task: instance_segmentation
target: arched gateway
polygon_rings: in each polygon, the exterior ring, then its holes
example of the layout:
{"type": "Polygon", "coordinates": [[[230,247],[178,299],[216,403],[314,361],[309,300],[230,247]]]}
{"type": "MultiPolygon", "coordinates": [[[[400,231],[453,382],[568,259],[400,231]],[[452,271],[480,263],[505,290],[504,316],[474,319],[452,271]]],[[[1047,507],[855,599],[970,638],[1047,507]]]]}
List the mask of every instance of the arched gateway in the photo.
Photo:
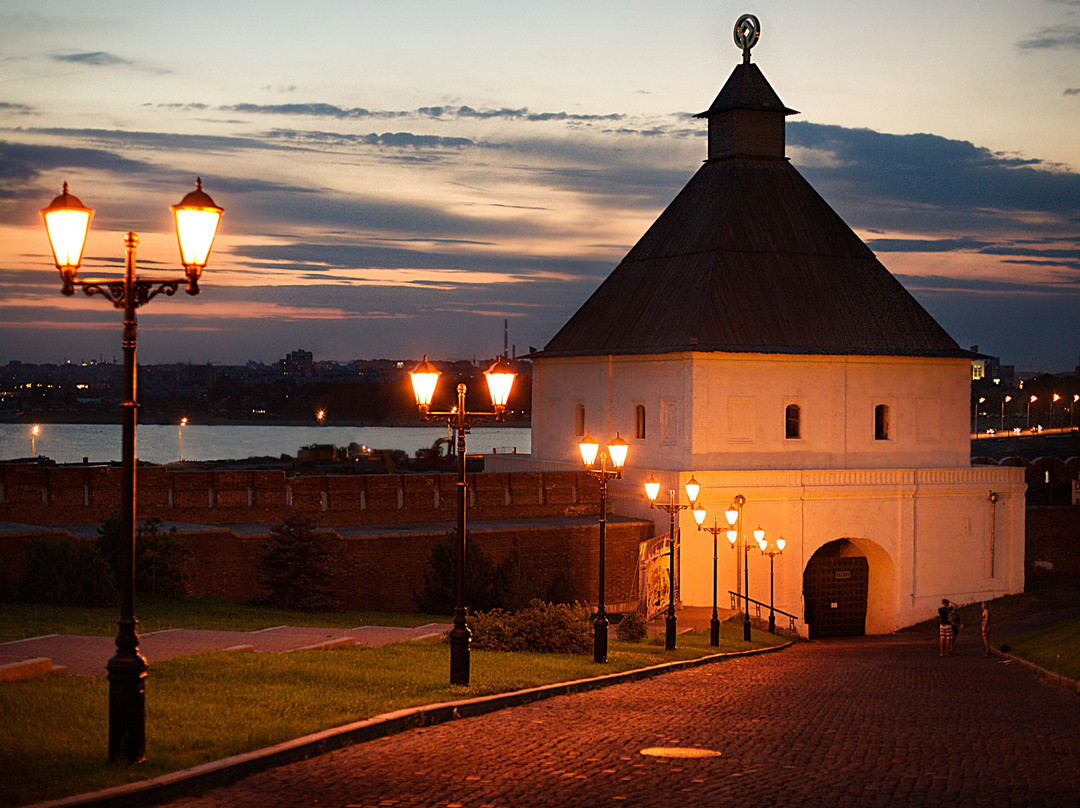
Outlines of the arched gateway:
{"type": "Polygon", "coordinates": [[[841,636],[860,636],[866,633],[866,620],[869,589],[869,564],[867,559],[853,543],[845,539],[830,542],[817,550],[809,561],[803,574],[804,616],[811,639],[841,636]]]}

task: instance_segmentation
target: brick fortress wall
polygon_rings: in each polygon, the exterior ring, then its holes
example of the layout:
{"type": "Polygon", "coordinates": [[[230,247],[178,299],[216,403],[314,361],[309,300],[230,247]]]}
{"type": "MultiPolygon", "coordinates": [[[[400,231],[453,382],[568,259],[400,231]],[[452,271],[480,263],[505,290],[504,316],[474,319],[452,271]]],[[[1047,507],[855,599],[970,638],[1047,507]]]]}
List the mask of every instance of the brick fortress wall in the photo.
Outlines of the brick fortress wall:
{"type": "MultiPolygon", "coordinates": [[[[324,530],[331,555],[335,592],[345,608],[408,612],[414,608],[413,593],[421,587],[431,546],[456,528],[456,474],[286,476],[283,471],[174,471],[164,466],[141,466],[138,471],[138,516],[182,524],[182,534],[193,554],[187,591],[193,595],[244,601],[257,592],[254,567],[270,525],[280,523],[291,510],[309,517],[324,530]]],[[[542,586],[561,579],[578,600],[594,604],[598,571],[598,481],[581,471],[532,473],[477,473],[468,475],[470,537],[498,563],[515,546],[542,586]]],[[[14,575],[26,543],[77,525],[95,525],[120,506],[121,470],[117,467],[0,464],[0,521],[43,527],[11,530],[0,536],[0,563],[14,575]]],[[[627,603],[634,598],[639,543],[653,535],[652,523],[608,517],[606,550],[608,605],[627,603]]]]}

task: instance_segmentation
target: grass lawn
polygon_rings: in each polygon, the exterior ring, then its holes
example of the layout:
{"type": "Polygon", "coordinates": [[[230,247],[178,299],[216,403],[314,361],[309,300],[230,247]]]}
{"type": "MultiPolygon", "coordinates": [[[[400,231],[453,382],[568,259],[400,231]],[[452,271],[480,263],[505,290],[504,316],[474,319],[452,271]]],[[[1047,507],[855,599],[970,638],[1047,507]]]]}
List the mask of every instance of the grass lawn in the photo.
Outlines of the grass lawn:
{"type": "Polygon", "coordinates": [[[1080,620],[1074,620],[1045,629],[1014,637],[991,637],[992,645],[997,648],[1008,647],[1008,652],[1027,660],[1041,667],[1074,680],[1080,680],[1080,620]]]}
{"type": "MultiPolygon", "coordinates": [[[[432,622],[449,622],[451,618],[433,615],[360,612],[320,612],[279,610],[207,598],[159,599],[140,596],[136,601],[135,615],[139,621],[138,632],[143,633],[172,628],[241,631],[257,630],[282,625],[348,628],[370,625],[414,627],[432,622]]],[[[119,607],[67,607],[22,603],[5,603],[0,611],[0,642],[53,634],[99,635],[112,636],[116,634],[119,607]]]]}
{"type": "MultiPolygon", "coordinates": [[[[0,684],[0,805],[18,805],[152,777],[401,708],[578,679],[715,653],[775,644],[784,640],[755,630],[750,647],[742,642],[741,623],[724,623],[719,650],[709,647],[707,632],[680,635],[678,648],[668,653],[661,644],[610,642],[608,665],[593,664],[591,656],[471,651],[471,684],[468,688],[449,685],[449,646],[436,640],[401,643],[380,648],[351,647],[284,654],[241,652],[215,652],[152,663],[147,683],[147,762],[134,768],[106,764],[108,683],[104,677],[53,676],[0,684]]],[[[291,617],[265,617],[268,622],[229,624],[255,627],[295,621],[291,617]]],[[[311,615],[320,624],[326,624],[330,615],[311,615]]]]}

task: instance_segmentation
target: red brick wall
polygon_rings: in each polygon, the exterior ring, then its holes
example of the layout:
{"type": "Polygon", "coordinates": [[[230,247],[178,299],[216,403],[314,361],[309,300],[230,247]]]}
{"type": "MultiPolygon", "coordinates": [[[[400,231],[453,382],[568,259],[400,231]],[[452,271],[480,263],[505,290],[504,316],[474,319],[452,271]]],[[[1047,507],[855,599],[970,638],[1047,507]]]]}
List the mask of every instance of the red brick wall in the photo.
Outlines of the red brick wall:
{"type": "MultiPolygon", "coordinates": [[[[409,524],[452,521],[456,510],[456,474],[373,475],[288,477],[281,471],[175,471],[163,466],[141,466],[138,470],[137,508],[139,519],[154,516],[169,521],[217,524],[280,522],[292,508],[326,526],[345,525],[409,524]]],[[[1,464],[0,469],[0,520],[37,525],[96,523],[120,506],[121,470],[117,467],[54,467],[35,464],[1,464]]],[[[468,475],[470,518],[482,521],[596,514],[598,506],[597,481],[583,472],[547,472],[543,473],[476,473],[468,475]]]]}
{"type": "Polygon", "coordinates": [[[1080,574],[1080,507],[1051,507],[1029,508],[1026,513],[1026,573],[1031,575],[1061,573],[1080,574]]]}

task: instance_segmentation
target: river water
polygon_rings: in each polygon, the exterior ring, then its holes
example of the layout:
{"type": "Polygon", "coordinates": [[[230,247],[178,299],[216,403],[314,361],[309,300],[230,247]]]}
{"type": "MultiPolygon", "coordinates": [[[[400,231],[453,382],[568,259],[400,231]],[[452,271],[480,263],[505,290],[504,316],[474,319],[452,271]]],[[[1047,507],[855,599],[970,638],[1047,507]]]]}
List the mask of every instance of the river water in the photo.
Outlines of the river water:
{"type": "MultiPolygon", "coordinates": [[[[447,436],[446,426],[376,427],[224,425],[189,424],[182,429],[183,460],[226,460],[287,454],[295,457],[298,449],[311,444],[331,444],[344,447],[353,442],[374,449],[400,449],[413,457],[417,449],[429,447],[438,439],[447,436]]],[[[121,426],[117,424],[41,424],[36,439],[32,435],[32,424],[0,423],[0,461],[43,456],[59,463],[81,463],[85,457],[92,463],[119,461],[121,457],[121,426]]],[[[180,427],[176,425],[139,424],[137,430],[137,456],[140,461],[161,464],[179,460],[181,445],[180,427]]],[[[468,452],[473,453],[508,452],[529,453],[531,445],[531,433],[528,427],[485,426],[475,427],[468,436],[468,452]]]]}

